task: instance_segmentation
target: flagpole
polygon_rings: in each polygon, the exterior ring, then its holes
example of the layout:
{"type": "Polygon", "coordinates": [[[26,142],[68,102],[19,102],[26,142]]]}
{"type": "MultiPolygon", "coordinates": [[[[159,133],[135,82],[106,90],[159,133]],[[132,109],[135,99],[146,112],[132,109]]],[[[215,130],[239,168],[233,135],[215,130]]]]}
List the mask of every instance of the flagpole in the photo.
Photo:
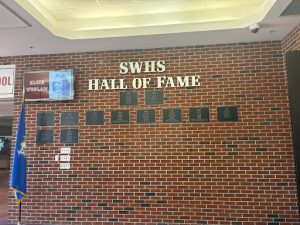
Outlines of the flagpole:
{"type": "MultiPolygon", "coordinates": [[[[18,221],[17,225],[22,225],[21,221],[22,217],[22,201],[20,201],[19,204],[19,214],[18,221]]],[[[25,109],[25,90],[24,85],[24,81],[23,79],[23,83],[22,98],[21,107],[24,107],[25,109]]],[[[25,118],[25,115],[24,116],[25,118]]]]}
{"type": "Polygon", "coordinates": [[[21,217],[22,207],[22,203],[20,200],[19,205],[19,220],[17,224],[17,225],[21,225],[21,217]]]}
{"type": "MultiPolygon", "coordinates": [[[[21,221],[22,215],[22,201],[20,201],[19,204],[19,217],[17,225],[22,225],[21,221]]],[[[25,109],[25,90],[24,81],[24,77],[23,79],[23,85],[22,96],[22,100],[21,107],[24,107],[25,109]]],[[[24,116],[25,118],[25,113],[24,116]]]]}

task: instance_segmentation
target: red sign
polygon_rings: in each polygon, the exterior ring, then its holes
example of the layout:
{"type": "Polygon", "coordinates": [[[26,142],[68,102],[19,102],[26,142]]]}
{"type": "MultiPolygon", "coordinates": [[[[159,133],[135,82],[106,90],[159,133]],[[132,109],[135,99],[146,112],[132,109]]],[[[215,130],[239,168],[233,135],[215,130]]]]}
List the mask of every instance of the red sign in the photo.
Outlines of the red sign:
{"type": "Polygon", "coordinates": [[[25,95],[25,99],[29,99],[36,100],[34,99],[44,100],[49,98],[49,73],[47,72],[31,72],[26,74],[24,78],[25,95]]]}

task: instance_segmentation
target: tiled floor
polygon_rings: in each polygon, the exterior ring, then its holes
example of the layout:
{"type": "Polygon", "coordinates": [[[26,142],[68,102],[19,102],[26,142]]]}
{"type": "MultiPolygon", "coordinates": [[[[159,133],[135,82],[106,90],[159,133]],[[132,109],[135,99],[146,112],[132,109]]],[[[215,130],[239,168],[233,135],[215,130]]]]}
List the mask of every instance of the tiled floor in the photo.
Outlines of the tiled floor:
{"type": "Polygon", "coordinates": [[[9,171],[7,170],[0,170],[0,225],[6,225],[8,205],[8,200],[9,182],[9,171]]]}

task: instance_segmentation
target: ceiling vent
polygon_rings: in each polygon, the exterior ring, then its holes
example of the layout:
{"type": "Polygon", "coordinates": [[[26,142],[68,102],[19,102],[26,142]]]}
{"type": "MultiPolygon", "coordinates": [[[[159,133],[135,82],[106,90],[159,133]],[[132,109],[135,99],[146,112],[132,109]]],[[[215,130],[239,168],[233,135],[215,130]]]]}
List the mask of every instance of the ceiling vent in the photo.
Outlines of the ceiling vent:
{"type": "Polygon", "coordinates": [[[282,16],[287,16],[300,15],[300,0],[293,0],[283,12],[281,15],[282,16]]]}

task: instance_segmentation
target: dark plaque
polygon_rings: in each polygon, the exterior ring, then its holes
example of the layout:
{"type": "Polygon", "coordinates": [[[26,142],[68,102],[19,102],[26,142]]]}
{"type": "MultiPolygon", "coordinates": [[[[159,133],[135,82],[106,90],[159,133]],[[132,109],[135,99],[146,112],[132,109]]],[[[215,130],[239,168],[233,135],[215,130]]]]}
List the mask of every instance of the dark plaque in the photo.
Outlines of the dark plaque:
{"type": "Polygon", "coordinates": [[[153,109],[149,109],[151,110],[137,110],[137,123],[145,124],[146,123],[155,123],[155,110],[153,109]]]}
{"type": "Polygon", "coordinates": [[[38,112],[37,115],[37,126],[54,126],[54,112],[38,112]]]}
{"type": "Polygon", "coordinates": [[[89,111],[87,112],[86,113],[86,125],[103,125],[104,123],[104,112],[102,111],[89,111]]]}
{"type": "Polygon", "coordinates": [[[178,123],[182,122],[182,120],[181,109],[163,109],[163,123],[178,123]]]}
{"type": "Polygon", "coordinates": [[[136,105],[138,104],[137,97],[137,92],[120,92],[120,105],[124,106],[129,105],[136,105]]]}
{"type": "Polygon", "coordinates": [[[237,106],[228,106],[224,107],[217,107],[217,113],[218,121],[223,121],[221,122],[230,121],[238,121],[238,113],[237,106]]]}
{"type": "Polygon", "coordinates": [[[208,107],[205,107],[201,108],[190,108],[189,111],[189,116],[190,122],[209,122],[209,109],[208,107]]]}
{"type": "Polygon", "coordinates": [[[60,137],[61,143],[78,143],[78,129],[62,129],[61,132],[60,137]]]}
{"type": "Polygon", "coordinates": [[[129,124],[129,110],[113,110],[111,113],[111,123],[114,124],[129,124]]]}
{"type": "Polygon", "coordinates": [[[62,112],[61,117],[61,125],[78,125],[79,117],[79,113],[77,112],[62,112]]]}
{"type": "Polygon", "coordinates": [[[54,134],[53,130],[37,130],[36,133],[36,144],[46,144],[53,143],[53,138],[54,134]]]}
{"type": "Polygon", "coordinates": [[[145,104],[148,105],[159,105],[164,103],[164,92],[162,90],[158,90],[154,91],[146,90],[145,93],[145,104]]]}

